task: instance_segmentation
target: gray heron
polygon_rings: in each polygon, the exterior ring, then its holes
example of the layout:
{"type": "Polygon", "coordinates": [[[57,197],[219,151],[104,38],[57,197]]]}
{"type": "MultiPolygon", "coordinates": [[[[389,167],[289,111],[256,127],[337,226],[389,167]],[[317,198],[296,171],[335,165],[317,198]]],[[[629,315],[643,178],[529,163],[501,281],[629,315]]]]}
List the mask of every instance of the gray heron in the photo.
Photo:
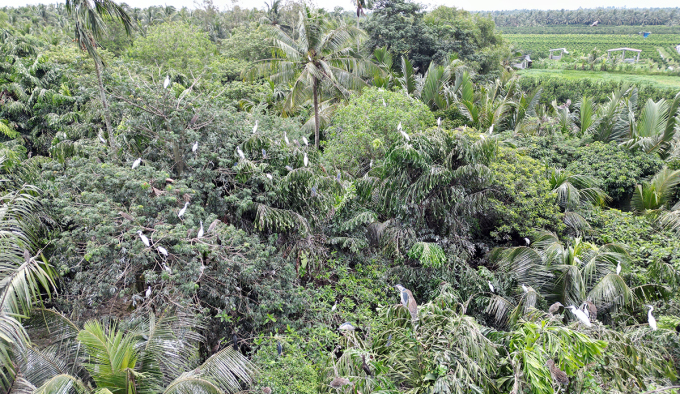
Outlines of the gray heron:
{"type": "Polygon", "coordinates": [[[400,296],[401,304],[409,311],[414,321],[417,317],[417,304],[415,300],[411,291],[405,288],[402,285],[398,284],[394,287],[400,292],[400,296]]]}
{"type": "Polygon", "coordinates": [[[560,386],[564,385],[565,386],[569,384],[569,379],[566,373],[558,368],[555,364],[554,360],[550,359],[544,364],[549,368],[551,375],[552,379],[557,382],[560,386]]]}

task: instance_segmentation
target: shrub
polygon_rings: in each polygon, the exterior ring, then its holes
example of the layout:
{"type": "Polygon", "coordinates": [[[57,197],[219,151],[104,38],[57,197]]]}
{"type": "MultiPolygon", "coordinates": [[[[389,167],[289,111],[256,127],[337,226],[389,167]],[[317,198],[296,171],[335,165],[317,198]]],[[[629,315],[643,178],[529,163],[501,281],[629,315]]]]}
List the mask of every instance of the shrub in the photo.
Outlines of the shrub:
{"type": "Polygon", "coordinates": [[[423,103],[404,94],[391,92],[375,88],[365,89],[361,95],[352,97],[347,106],[341,109],[335,114],[329,134],[329,138],[324,157],[335,166],[353,173],[358,173],[362,166],[368,167],[370,160],[381,160],[392,144],[404,139],[396,129],[400,121],[404,131],[409,135],[424,129],[435,122],[434,117],[427,107],[423,103]]]}

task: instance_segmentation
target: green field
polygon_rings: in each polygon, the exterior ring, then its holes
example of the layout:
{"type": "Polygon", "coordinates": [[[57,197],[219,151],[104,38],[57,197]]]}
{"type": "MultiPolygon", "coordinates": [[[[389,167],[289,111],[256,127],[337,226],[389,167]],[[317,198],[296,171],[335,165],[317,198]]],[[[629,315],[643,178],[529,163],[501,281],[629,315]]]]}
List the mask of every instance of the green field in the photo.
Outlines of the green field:
{"type": "MultiPolygon", "coordinates": [[[[642,50],[640,60],[649,59],[657,63],[673,64],[680,61],[680,56],[674,49],[680,42],[680,35],[672,34],[653,34],[646,39],[637,34],[506,34],[505,38],[523,52],[531,54],[532,58],[540,59],[549,57],[549,49],[565,47],[570,53],[564,60],[571,59],[591,52],[595,47],[606,56],[606,50],[623,47],[628,47],[642,50]],[[664,60],[659,51],[663,53],[664,60]]],[[[627,53],[626,57],[632,57],[634,53],[627,53]]]]}
{"type": "Polygon", "coordinates": [[[553,77],[573,80],[580,79],[588,79],[602,81],[626,81],[637,85],[646,84],[661,88],[675,88],[680,89],[680,77],[675,76],[655,75],[636,75],[595,71],[568,70],[548,69],[528,69],[526,70],[519,70],[517,73],[523,76],[538,77],[553,77]]]}

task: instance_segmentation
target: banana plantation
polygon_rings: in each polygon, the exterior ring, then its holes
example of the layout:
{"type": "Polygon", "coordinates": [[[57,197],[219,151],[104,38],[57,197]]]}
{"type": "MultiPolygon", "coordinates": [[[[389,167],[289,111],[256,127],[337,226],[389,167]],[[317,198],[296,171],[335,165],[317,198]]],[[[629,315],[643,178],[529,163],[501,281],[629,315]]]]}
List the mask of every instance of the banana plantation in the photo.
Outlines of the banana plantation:
{"type": "MultiPolygon", "coordinates": [[[[680,380],[680,93],[626,83],[593,85],[592,89],[558,89],[538,81],[529,86],[508,65],[512,50],[490,16],[442,6],[431,11],[409,0],[358,1],[350,11],[315,9],[302,2],[271,2],[262,10],[233,6],[222,11],[209,0],[189,8],[160,7],[136,8],[109,0],[69,0],[64,4],[0,9],[0,393],[239,393],[426,394],[679,393],[680,380]]],[[[663,25],[678,10],[652,12],[663,25]]],[[[517,16],[500,14],[495,19],[507,25],[517,16]]]]}

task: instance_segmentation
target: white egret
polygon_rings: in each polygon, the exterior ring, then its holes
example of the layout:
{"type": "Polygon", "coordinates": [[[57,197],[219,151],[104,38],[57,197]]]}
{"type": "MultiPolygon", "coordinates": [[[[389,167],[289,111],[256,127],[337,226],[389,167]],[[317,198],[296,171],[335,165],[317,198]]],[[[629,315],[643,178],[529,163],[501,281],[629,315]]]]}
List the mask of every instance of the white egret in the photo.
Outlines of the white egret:
{"type": "Polygon", "coordinates": [[[382,102],[384,107],[387,107],[387,105],[383,97],[382,102]]]}
{"type": "Polygon", "coordinates": [[[163,85],[164,89],[168,89],[167,88],[170,84],[171,81],[170,80],[169,75],[167,75],[163,85]]]}
{"type": "Polygon", "coordinates": [[[167,274],[172,274],[172,272],[171,268],[164,263],[162,263],[162,268],[167,272],[169,273],[167,274]]]}
{"type": "Polygon", "coordinates": [[[286,164],[285,169],[292,172],[294,170],[291,166],[287,165],[286,164]]]}
{"type": "Polygon", "coordinates": [[[185,202],[185,204],[183,208],[179,211],[178,216],[181,220],[182,217],[185,213],[189,204],[189,202],[185,202]]]}
{"type": "Polygon", "coordinates": [[[402,124],[400,121],[397,127],[398,131],[402,131],[402,124]]]}
{"type": "Polygon", "coordinates": [[[494,287],[490,281],[488,281],[489,288],[491,293],[495,293],[495,291],[494,287]]]}
{"type": "Polygon", "coordinates": [[[138,230],[137,232],[140,238],[147,248],[148,246],[149,248],[150,244],[149,239],[143,234],[141,230],[138,230]]]}
{"type": "Polygon", "coordinates": [[[268,173],[267,172],[266,176],[269,180],[273,180],[273,178],[272,174],[268,173]]]}
{"type": "Polygon", "coordinates": [[[305,146],[309,146],[309,143],[306,137],[305,138],[303,135],[302,140],[305,145],[305,146]]]}
{"type": "Polygon", "coordinates": [[[100,142],[104,144],[106,144],[106,140],[102,137],[103,132],[102,129],[99,129],[98,137],[100,142]]]}
{"type": "Polygon", "coordinates": [[[237,153],[241,159],[245,159],[245,155],[244,154],[240,147],[237,146],[237,153]]]}
{"type": "Polygon", "coordinates": [[[288,133],[284,132],[284,140],[286,144],[286,145],[290,145],[290,142],[287,136],[287,134],[288,133]]]}
{"type": "Polygon", "coordinates": [[[438,117],[437,121],[437,125],[439,129],[441,126],[441,117],[438,117]]]}
{"type": "Polygon", "coordinates": [[[303,163],[305,167],[308,166],[309,163],[307,154],[306,153],[304,154],[303,163]]]}
{"type": "Polygon", "coordinates": [[[133,162],[132,169],[136,169],[141,164],[142,160],[143,159],[139,158],[133,162]]]}
{"type": "Polygon", "coordinates": [[[193,144],[192,148],[192,152],[195,153],[197,151],[198,147],[198,141],[197,141],[193,144]]]}
{"type": "Polygon", "coordinates": [[[651,305],[647,305],[648,309],[649,307],[648,316],[648,323],[650,327],[653,331],[656,331],[657,329],[657,324],[656,320],[652,314],[653,308],[651,305]]]}
{"type": "Polygon", "coordinates": [[[529,239],[530,238],[526,238],[525,236],[524,241],[527,247],[528,246],[531,244],[531,243],[529,239]]]}
{"type": "Polygon", "coordinates": [[[331,310],[333,313],[337,308],[337,300],[332,307],[331,310]]]}
{"type": "Polygon", "coordinates": [[[619,261],[617,264],[616,270],[616,274],[619,275],[620,275],[622,269],[621,264],[619,261]]]}
{"type": "Polygon", "coordinates": [[[254,135],[257,131],[258,127],[258,122],[260,121],[256,120],[255,124],[252,130],[252,131],[254,135]]]}
{"type": "Polygon", "coordinates": [[[145,295],[147,299],[151,296],[152,293],[151,288],[149,285],[145,293],[145,295]]]}
{"type": "Polygon", "coordinates": [[[410,141],[410,138],[407,133],[402,130],[399,130],[400,134],[407,140],[405,141],[410,141]]]}
{"type": "Polygon", "coordinates": [[[202,238],[204,234],[204,230],[202,222],[202,219],[200,222],[200,228],[198,232],[197,237],[198,239],[202,238]]]}
{"type": "Polygon", "coordinates": [[[528,293],[528,289],[523,283],[521,286],[523,290],[524,293],[528,293]]]}
{"type": "Polygon", "coordinates": [[[263,159],[266,159],[267,157],[267,153],[265,149],[262,149],[262,153],[263,159]]]}
{"type": "Polygon", "coordinates": [[[494,124],[492,124],[489,129],[488,132],[488,133],[490,136],[493,132],[494,128],[494,124]]]}
{"type": "Polygon", "coordinates": [[[592,325],[589,319],[584,312],[580,310],[573,305],[566,307],[571,310],[572,313],[576,316],[579,321],[588,327],[591,327],[592,325]]]}
{"type": "Polygon", "coordinates": [[[590,315],[589,311],[587,307],[587,304],[584,302],[580,307],[579,309],[584,313],[586,317],[590,320],[590,315]]]}
{"type": "Polygon", "coordinates": [[[168,257],[168,252],[164,247],[160,246],[158,246],[157,249],[159,253],[166,257],[168,257]]]}

